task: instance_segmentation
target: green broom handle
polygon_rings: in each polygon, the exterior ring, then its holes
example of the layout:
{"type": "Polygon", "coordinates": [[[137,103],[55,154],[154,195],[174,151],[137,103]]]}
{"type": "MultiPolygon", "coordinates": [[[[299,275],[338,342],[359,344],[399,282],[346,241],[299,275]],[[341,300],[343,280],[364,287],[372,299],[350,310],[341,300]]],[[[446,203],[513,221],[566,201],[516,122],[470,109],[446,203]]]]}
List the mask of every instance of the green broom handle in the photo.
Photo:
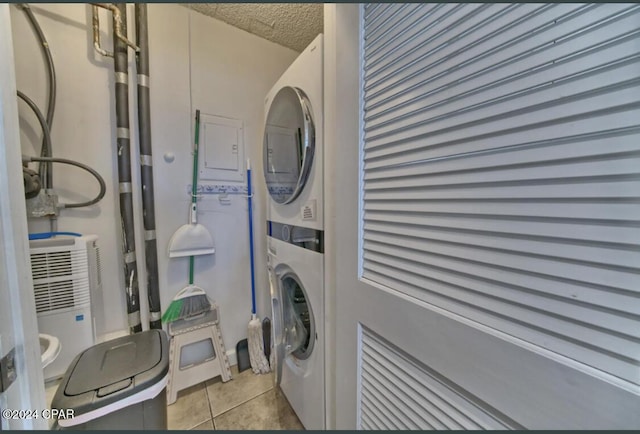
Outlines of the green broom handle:
{"type": "MultiPolygon", "coordinates": [[[[198,164],[199,138],[200,112],[200,109],[196,109],[195,128],[194,149],[193,168],[192,191],[192,209],[194,214],[196,212],[195,208],[197,201],[196,192],[197,194],[198,164]]],[[[189,256],[189,284],[192,285],[194,281],[194,256],[189,256]]]]}
{"type": "Polygon", "coordinates": [[[189,259],[189,285],[192,285],[194,282],[194,256],[190,256],[189,259]]]}
{"type": "Polygon", "coordinates": [[[197,176],[198,168],[198,162],[199,140],[199,134],[200,114],[200,110],[196,110],[195,131],[193,167],[192,193],[192,203],[196,203],[197,199],[196,197],[197,189],[197,184],[198,174],[197,176]]]}

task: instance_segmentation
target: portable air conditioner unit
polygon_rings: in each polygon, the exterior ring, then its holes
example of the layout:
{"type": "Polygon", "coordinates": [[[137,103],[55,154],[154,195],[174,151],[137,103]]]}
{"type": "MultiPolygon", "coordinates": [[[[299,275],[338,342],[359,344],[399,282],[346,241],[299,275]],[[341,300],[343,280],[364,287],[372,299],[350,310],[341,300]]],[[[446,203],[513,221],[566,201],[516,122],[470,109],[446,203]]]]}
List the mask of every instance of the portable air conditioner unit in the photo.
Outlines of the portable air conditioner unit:
{"type": "Polygon", "coordinates": [[[102,289],[100,257],[96,234],[77,237],[60,236],[55,238],[30,241],[30,255],[36,308],[39,332],[57,337],[61,344],[61,351],[57,358],[43,370],[45,381],[56,379],[62,376],[75,356],[96,343],[96,308],[102,305],[102,289]]]}

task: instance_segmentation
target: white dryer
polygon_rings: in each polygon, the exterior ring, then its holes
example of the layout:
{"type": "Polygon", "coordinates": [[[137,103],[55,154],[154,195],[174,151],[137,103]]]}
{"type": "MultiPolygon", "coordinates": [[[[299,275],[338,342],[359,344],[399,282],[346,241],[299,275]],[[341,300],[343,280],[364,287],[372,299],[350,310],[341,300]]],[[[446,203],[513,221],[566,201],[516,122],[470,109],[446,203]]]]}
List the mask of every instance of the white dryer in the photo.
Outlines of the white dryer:
{"type": "Polygon", "coordinates": [[[263,146],[263,167],[267,189],[270,197],[268,208],[269,219],[276,222],[322,230],[324,226],[323,215],[323,38],[320,33],[289,67],[276,83],[267,95],[265,102],[265,126],[263,146]]]}
{"type": "Polygon", "coordinates": [[[306,429],[325,429],[324,359],[325,355],[324,328],[323,145],[323,40],[320,34],[299,56],[275,84],[265,100],[265,118],[263,167],[269,196],[267,213],[268,261],[273,317],[274,370],[276,381],[306,429]]]}

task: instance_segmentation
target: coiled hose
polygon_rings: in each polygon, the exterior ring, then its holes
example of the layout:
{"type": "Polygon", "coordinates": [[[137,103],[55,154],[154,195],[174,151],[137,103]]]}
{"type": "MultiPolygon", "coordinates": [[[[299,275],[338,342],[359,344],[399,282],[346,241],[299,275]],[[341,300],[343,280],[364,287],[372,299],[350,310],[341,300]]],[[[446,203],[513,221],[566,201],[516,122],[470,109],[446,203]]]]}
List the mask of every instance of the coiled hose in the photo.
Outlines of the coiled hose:
{"type": "MultiPolygon", "coordinates": [[[[66,208],[76,208],[89,206],[95,204],[103,198],[106,192],[106,183],[99,173],[92,168],[82,163],[67,159],[48,157],[32,157],[24,156],[22,162],[34,162],[59,163],[72,165],[83,169],[89,172],[97,179],[100,186],[100,192],[95,198],[86,202],[67,204],[63,203],[59,207],[66,208]]],[[[17,91],[18,96],[29,105],[36,115],[42,128],[47,148],[51,150],[51,135],[48,125],[44,116],[35,103],[21,91],[17,91]]]]}
{"type": "MultiPolygon", "coordinates": [[[[28,4],[17,5],[22,8],[33,28],[38,38],[46,60],[48,80],[49,84],[46,123],[51,131],[53,120],[55,109],[57,89],[57,85],[56,74],[52,56],[48,43],[40,26],[28,4]]],[[[38,172],[45,185],[45,188],[49,189],[53,188],[53,173],[51,165],[40,164],[38,172]]],[[[42,157],[53,157],[51,142],[47,143],[44,137],[40,155],[42,157]]]]}
{"type": "MultiPolygon", "coordinates": [[[[52,143],[49,125],[38,107],[33,100],[32,100],[22,92],[18,90],[17,95],[30,107],[37,117],[43,131],[43,144],[41,152],[41,157],[48,157],[52,155],[52,143]]],[[[46,165],[40,164],[38,172],[45,189],[52,189],[52,171],[45,170],[46,165]]]]}
{"type": "Polygon", "coordinates": [[[47,162],[67,164],[81,168],[92,174],[97,180],[100,186],[100,192],[95,198],[89,201],[85,202],[68,204],[64,203],[58,204],[62,208],[78,208],[92,205],[100,201],[105,196],[106,190],[106,183],[99,173],[94,169],[89,166],[79,162],[63,158],[41,157],[35,157],[23,156],[23,162],[27,162],[31,161],[36,162],[47,162]]]}

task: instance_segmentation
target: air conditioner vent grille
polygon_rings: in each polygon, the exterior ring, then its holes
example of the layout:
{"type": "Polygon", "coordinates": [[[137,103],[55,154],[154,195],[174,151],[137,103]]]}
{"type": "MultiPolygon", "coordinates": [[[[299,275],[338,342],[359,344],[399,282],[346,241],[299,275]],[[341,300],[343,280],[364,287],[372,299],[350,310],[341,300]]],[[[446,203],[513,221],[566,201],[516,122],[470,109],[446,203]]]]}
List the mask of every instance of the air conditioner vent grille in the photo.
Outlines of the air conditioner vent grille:
{"type": "Polygon", "coordinates": [[[59,251],[61,252],[39,253],[35,253],[31,255],[32,270],[33,278],[37,279],[49,277],[68,276],[72,274],[72,267],[71,252],[67,251],[59,251]]]}
{"type": "Polygon", "coordinates": [[[36,310],[38,314],[46,312],[57,311],[77,307],[87,306],[90,302],[90,290],[86,252],[78,251],[58,251],[31,253],[32,272],[36,310]]]}

